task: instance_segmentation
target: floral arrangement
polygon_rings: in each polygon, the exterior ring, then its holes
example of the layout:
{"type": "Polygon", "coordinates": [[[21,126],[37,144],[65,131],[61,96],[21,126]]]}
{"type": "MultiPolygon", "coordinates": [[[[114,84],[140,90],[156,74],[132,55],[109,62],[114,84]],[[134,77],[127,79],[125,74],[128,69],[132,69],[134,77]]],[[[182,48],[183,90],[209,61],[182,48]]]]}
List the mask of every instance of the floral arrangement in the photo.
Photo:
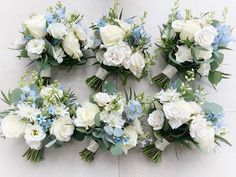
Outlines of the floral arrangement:
{"type": "Polygon", "coordinates": [[[22,26],[19,37],[15,42],[13,48],[20,50],[19,58],[29,58],[33,61],[30,64],[36,61],[39,66],[39,70],[42,71],[42,76],[49,77],[51,76],[51,66],[61,65],[71,67],[78,65],[85,64],[88,57],[85,52],[89,47],[89,42],[87,34],[83,27],[81,23],[83,16],[75,12],[71,13],[67,16],[65,14],[66,9],[59,1],[55,8],[49,7],[45,15],[39,15],[35,14],[31,15],[29,20],[25,21],[22,26]]]}
{"type": "Polygon", "coordinates": [[[225,19],[226,14],[227,10],[224,11],[223,16],[223,20],[218,20],[215,16],[215,12],[207,13],[203,14],[199,17],[193,16],[191,10],[187,10],[184,18],[178,10],[178,0],[177,0],[167,23],[163,27],[160,31],[161,35],[161,40],[157,45],[159,50],[163,55],[168,64],[166,68],[162,72],[162,73],[152,78],[153,83],[163,88],[167,87],[170,80],[177,74],[181,74],[185,75],[186,71],[189,70],[194,69],[195,72],[202,77],[208,77],[208,79],[213,86],[215,86],[220,82],[222,78],[228,78],[229,74],[224,73],[218,70],[222,63],[224,59],[224,54],[222,51],[223,49],[227,49],[229,42],[233,41],[232,34],[232,28],[226,24],[225,19]]]}
{"type": "Polygon", "coordinates": [[[19,87],[5,94],[2,91],[3,98],[2,100],[9,105],[9,109],[0,113],[1,119],[2,117],[1,124],[2,135],[7,138],[19,138],[24,137],[25,141],[29,148],[23,155],[26,159],[35,162],[41,161],[44,157],[44,149],[52,146],[59,147],[70,140],[74,130],[74,126],[72,118],[75,114],[76,111],[75,96],[70,90],[64,90],[56,80],[51,85],[43,86],[43,79],[39,77],[37,73],[33,71],[32,75],[26,74],[24,75],[19,83],[19,87]]]}
{"type": "Polygon", "coordinates": [[[78,135],[78,139],[81,140],[86,134],[91,139],[89,144],[87,148],[80,152],[80,156],[86,161],[90,162],[94,160],[95,152],[100,148],[109,150],[114,155],[120,155],[123,153],[127,154],[129,149],[136,147],[140,140],[144,135],[141,124],[141,118],[145,115],[145,111],[149,108],[149,104],[148,98],[145,97],[144,94],[135,95],[133,99],[131,95],[126,94],[126,98],[120,93],[116,91],[112,83],[107,82],[104,87],[103,92],[99,92],[95,94],[90,97],[90,101],[84,102],[77,110],[77,118],[75,119],[76,131],[80,137],[80,139],[78,135]]]}
{"type": "Polygon", "coordinates": [[[104,16],[99,20],[97,24],[93,24],[92,28],[94,31],[94,42],[93,47],[96,54],[97,64],[101,65],[100,66],[96,74],[86,80],[86,83],[92,88],[96,90],[101,90],[103,82],[110,73],[115,73],[122,78],[124,84],[126,83],[128,75],[131,74],[139,79],[147,73],[149,66],[153,64],[153,60],[150,56],[147,50],[149,49],[150,45],[150,38],[144,29],[144,21],[146,17],[146,12],[141,19],[141,24],[135,24],[132,17],[122,21],[122,10],[119,16],[117,13],[118,4],[117,0],[114,7],[110,9],[108,16],[104,16]]]}
{"type": "Polygon", "coordinates": [[[190,84],[194,79],[194,71],[191,71],[191,75],[186,76],[187,82],[185,83],[178,81],[165,91],[163,90],[156,94],[154,98],[154,102],[152,110],[147,119],[148,124],[152,129],[151,138],[142,150],[145,155],[156,163],[161,161],[162,153],[169,144],[177,144],[191,148],[195,146],[199,147],[202,150],[208,152],[214,149],[221,142],[231,145],[224,137],[226,133],[223,109],[220,105],[208,102],[205,99],[205,94],[202,88],[193,89],[190,84]]]}

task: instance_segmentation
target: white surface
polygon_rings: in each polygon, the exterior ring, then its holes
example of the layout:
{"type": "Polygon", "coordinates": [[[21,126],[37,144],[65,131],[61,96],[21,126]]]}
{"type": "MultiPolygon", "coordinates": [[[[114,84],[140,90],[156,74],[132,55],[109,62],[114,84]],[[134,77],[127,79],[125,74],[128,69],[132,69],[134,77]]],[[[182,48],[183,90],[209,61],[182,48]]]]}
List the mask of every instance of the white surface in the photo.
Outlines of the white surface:
{"type": "MultiPolygon", "coordinates": [[[[235,170],[236,148],[225,146],[218,148],[216,153],[206,154],[183,149],[178,160],[175,155],[174,147],[169,147],[163,157],[161,165],[156,165],[148,160],[139,152],[134,150],[130,152],[127,157],[123,156],[119,158],[113,156],[108,153],[98,152],[95,161],[90,164],[84,163],[79,157],[79,151],[85,147],[85,143],[80,144],[74,141],[57,150],[53,149],[46,150],[46,158],[41,164],[33,164],[24,161],[21,155],[25,150],[26,146],[22,140],[0,140],[0,177],[7,177],[93,177],[145,177],[149,176],[154,177],[220,177],[224,176],[231,177],[235,177],[235,170]]],[[[0,90],[6,91],[15,87],[20,77],[26,68],[27,61],[21,61],[16,58],[17,53],[6,48],[12,41],[14,41],[21,24],[32,12],[43,13],[48,6],[56,4],[56,0],[1,0],[0,13],[1,28],[0,29],[0,90]]],[[[226,54],[225,64],[223,69],[233,75],[231,79],[223,81],[218,87],[217,91],[213,89],[209,84],[202,82],[206,85],[209,95],[209,99],[223,105],[225,109],[230,132],[228,136],[229,140],[234,146],[236,142],[235,136],[236,132],[236,104],[235,100],[236,74],[235,66],[236,62],[236,56],[235,51],[231,51],[226,54]]],[[[165,22],[173,4],[174,0],[121,0],[121,5],[124,9],[124,15],[127,17],[136,15],[140,17],[145,9],[148,13],[148,17],[146,27],[147,31],[153,36],[153,41],[159,37],[158,26],[165,22]]],[[[87,67],[74,69],[69,73],[65,70],[57,69],[53,71],[53,77],[57,79],[66,87],[70,87],[74,90],[78,97],[80,102],[84,101],[91,92],[84,82],[86,78],[94,73],[94,68],[87,67]]],[[[95,22],[103,14],[107,12],[109,7],[113,4],[113,0],[63,0],[63,2],[69,10],[75,9],[84,14],[84,23],[88,26],[91,22],[95,22]]],[[[232,26],[236,26],[235,16],[236,0],[181,0],[181,9],[190,8],[197,13],[203,11],[216,10],[220,14],[225,6],[229,7],[228,21],[232,26]]],[[[148,79],[140,82],[133,81],[128,84],[137,90],[143,90],[151,92],[157,91],[156,87],[148,86],[148,79]]],[[[152,68],[152,73],[158,73],[162,67],[161,64],[152,68]]],[[[0,104],[0,111],[7,107],[2,101],[0,104]]],[[[230,46],[236,50],[235,44],[230,46]]],[[[124,88],[120,85],[120,92],[124,88]]]]}

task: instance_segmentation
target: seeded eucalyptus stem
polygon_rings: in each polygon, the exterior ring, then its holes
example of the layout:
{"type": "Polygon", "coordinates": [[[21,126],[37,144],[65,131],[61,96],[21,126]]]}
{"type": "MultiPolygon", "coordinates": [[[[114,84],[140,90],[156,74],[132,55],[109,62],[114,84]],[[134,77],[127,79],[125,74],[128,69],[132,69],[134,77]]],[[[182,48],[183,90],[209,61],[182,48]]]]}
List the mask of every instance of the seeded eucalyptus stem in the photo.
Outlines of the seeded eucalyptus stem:
{"type": "Polygon", "coordinates": [[[26,158],[26,160],[30,160],[32,162],[39,162],[43,160],[44,158],[44,151],[43,149],[37,150],[36,150],[29,148],[22,156],[26,158]]]}
{"type": "Polygon", "coordinates": [[[162,73],[152,78],[152,82],[159,87],[164,89],[168,87],[170,79],[164,74],[162,73]]]}
{"type": "Polygon", "coordinates": [[[142,147],[142,152],[150,159],[155,163],[159,163],[161,161],[162,151],[156,148],[155,144],[152,144],[148,145],[143,148],[142,147]]]}
{"type": "Polygon", "coordinates": [[[91,151],[86,148],[84,150],[80,152],[80,157],[87,162],[89,162],[89,163],[93,161],[95,156],[96,152],[95,153],[91,151]]]}

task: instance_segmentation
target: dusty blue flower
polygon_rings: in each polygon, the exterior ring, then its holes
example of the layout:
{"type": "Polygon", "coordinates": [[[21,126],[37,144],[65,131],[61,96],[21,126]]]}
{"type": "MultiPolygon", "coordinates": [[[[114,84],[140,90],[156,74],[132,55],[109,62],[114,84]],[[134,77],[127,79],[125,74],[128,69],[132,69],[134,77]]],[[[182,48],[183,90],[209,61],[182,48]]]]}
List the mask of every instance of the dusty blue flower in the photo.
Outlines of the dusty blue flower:
{"type": "Polygon", "coordinates": [[[65,8],[58,8],[56,11],[56,15],[61,19],[63,19],[65,16],[65,8]]]}
{"type": "Polygon", "coordinates": [[[124,21],[129,24],[133,24],[134,22],[135,21],[131,18],[127,18],[129,19],[125,19],[124,21]]]}
{"type": "Polygon", "coordinates": [[[56,21],[56,19],[54,18],[52,13],[50,12],[46,12],[46,13],[45,17],[48,24],[55,23],[56,21]]]}
{"type": "Polygon", "coordinates": [[[97,25],[99,28],[104,27],[106,24],[104,20],[103,19],[99,19],[97,25]]]}
{"type": "Polygon", "coordinates": [[[142,116],[142,107],[139,101],[133,100],[131,100],[125,107],[125,112],[128,120],[131,121],[132,121],[142,116]]]}
{"type": "Polygon", "coordinates": [[[215,28],[216,28],[218,33],[214,41],[213,46],[216,50],[219,47],[227,47],[228,43],[232,41],[233,41],[232,32],[232,30],[230,26],[224,24],[218,23],[215,28]]]}
{"type": "Polygon", "coordinates": [[[48,113],[53,116],[56,114],[56,111],[54,106],[50,106],[48,109],[48,113]]]}
{"type": "Polygon", "coordinates": [[[219,129],[223,127],[225,125],[224,120],[224,114],[222,113],[215,114],[213,113],[208,113],[206,117],[206,118],[210,123],[211,121],[211,124],[216,128],[214,129],[219,129]]]}
{"type": "Polygon", "coordinates": [[[53,122],[53,120],[51,119],[47,119],[47,117],[42,115],[39,115],[37,118],[38,124],[42,127],[45,132],[49,131],[48,130],[51,126],[53,122]]]}

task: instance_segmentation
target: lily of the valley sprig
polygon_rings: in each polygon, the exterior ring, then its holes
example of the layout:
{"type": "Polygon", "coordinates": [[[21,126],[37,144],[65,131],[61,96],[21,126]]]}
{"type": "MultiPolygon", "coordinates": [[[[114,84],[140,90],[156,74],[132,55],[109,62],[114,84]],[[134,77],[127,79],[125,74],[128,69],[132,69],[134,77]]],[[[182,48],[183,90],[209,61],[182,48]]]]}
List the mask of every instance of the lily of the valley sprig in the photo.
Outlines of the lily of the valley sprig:
{"type": "Polygon", "coordinates": [[[161,40],[157,43],[158,49],[163,55],[168,64],[166,68],[162,72],[162,73],[152,78],[153,83],[163,88],[168,87],[169,80],[173,79],[176,74],[181,75],[185,75],[187,70],[193,69],[201,77],[208,77],[208,80],[215,86],[220,82],[222,78],[228,78],[229,74],[227,74],[219,70],[220,67],[224,59],[224,55],[223,50],[227,49],[229,42],[233,41],[232,34],[232,29],[225,21],[226,10],[224,11],[222,20],[218,20],[215,16],[215,12],[211,12],[202,14],[198,17],[193,16],[191,10],[186,10],[184,17],[178,10],[179,6],[177,0],[170,16],[167,24],[164,24],[160,30],[161,34],[161,40]]]}
{"type": "Polygon", "coordinates": [[[74,12],[66,14],[66,8],[59,2],[54,8],[52,7],[48,8],[45,14],[32,14],[29,20],[25,21],[22,25],[19,37],[12,48],[20,50],[19,58],[28,58],[32,61],[29,63],[37,62],[40,71],[42,76],[47,77],[51,77],[51,67],[58,65],[66,66],[70,68],[77,65],[85,64],[88,57],[84,55],[89,46],[89,38],[82,24],[82,20],[83,16],[78,13],[74,12]]]}
{"type": "Polygon", "coordinates": [[[144,23],[146,16],[146,12],[141,19],[141,21],[138,25],[134,22],[134,18],[122,19],[122,10],[119,16],[118,12],[118,4],[117,0],[113,8],[111,8],[107,16],[103,16],[97,23],[92,25],[92,29],[94,30],[94,50],[96,53],[97,64],[99,64],[99,68],[96,74],[86,80],[87,84],[92,88],[96,90],[101,90],[103,82],[109,74],[116,74],[122,79],[124,84],[126,83],[128,75],[132,74],[134,76],[138,79],[142,78],[147,72],[149,66],[153,64],[152,58],[150,56],[147,50],[149,49],[150,45],[150,36],[146,32],[144,28],[144,23]]]}

